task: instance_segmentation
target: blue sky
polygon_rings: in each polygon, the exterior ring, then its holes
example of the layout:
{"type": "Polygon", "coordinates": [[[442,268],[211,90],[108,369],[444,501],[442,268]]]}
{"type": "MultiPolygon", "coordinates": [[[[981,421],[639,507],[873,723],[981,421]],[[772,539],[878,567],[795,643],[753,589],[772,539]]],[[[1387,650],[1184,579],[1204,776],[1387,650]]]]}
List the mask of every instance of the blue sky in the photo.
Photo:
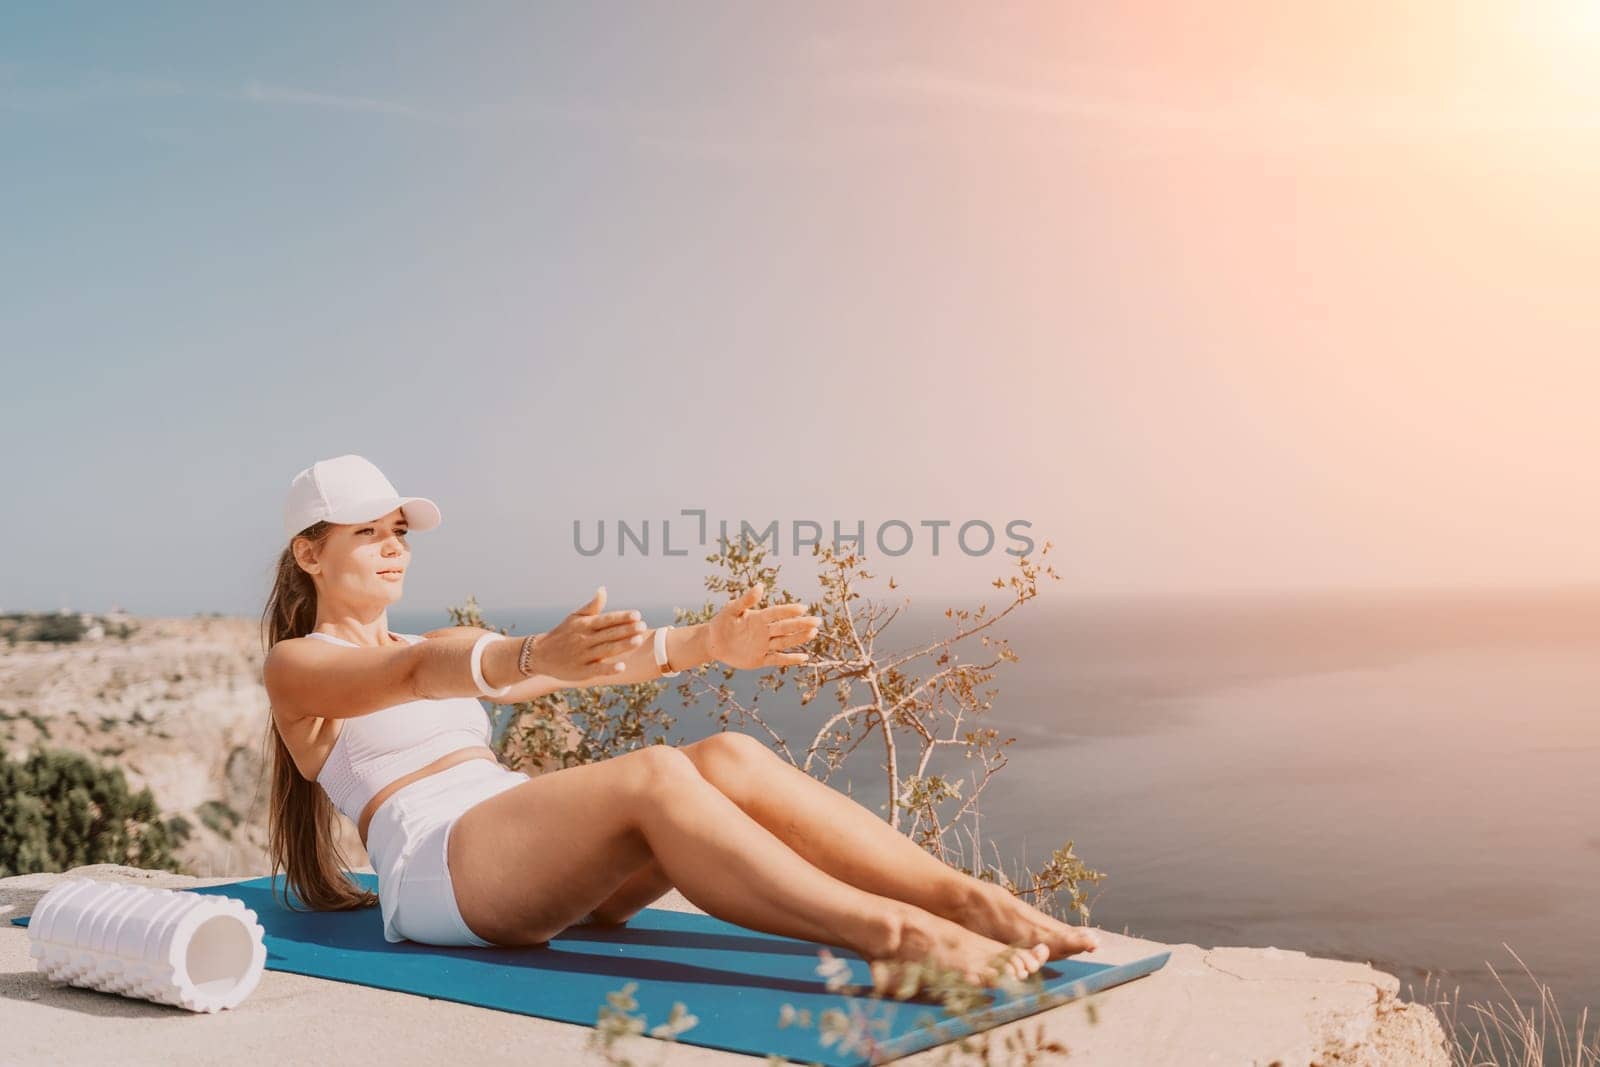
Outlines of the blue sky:
{"type": "MultiPolygon", "coordinates": [[[[7,451],[0,608],[256,613],[280,539],[280,503],[292,474],[318,458],[357,451],[444,510],[444,526],[418,537],[406,604],[576,605],[603,582],[615,603],[697,603],[703,562],[577,555],[572,521],[660,520],[692,507],[735,521],[1028,521],[1064,576],[1052,596],[1319,587],[1593,582],[1592,397],[1599,326],[1587,284],[1597,235],[1594,40],[1561,13],[1514,27],[1498,9],[1430,6],[1386,19],[1378,7],[1234,5],[1169,19],[1155,6],[942,7],[899,5],[276,5],[49,5],[0,12],[0,439],[7,451]]],[[[885,567],[910,594],[974,602],[1011,558],[932,556],[925,539],[885,567]]]]}

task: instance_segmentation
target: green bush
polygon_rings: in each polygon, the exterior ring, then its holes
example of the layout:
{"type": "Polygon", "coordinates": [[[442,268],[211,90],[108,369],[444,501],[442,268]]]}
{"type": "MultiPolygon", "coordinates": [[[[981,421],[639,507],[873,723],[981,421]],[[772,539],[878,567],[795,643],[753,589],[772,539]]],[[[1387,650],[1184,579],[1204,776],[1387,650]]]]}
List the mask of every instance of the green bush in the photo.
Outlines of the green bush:
{"type": "Polygon", "coordinates": [[[169,831],[173,836],[175,845],[181,846],[191,837],[193,830],[193,822],[180,813],[166,820],[166,825],[169,831]]]}
{"type": "Polygon", "coordinates": [[[63,643],[77,642],[82,639],[87,629],[80,615],[75,613],[42,613],[36,614],[22,613],[0,615],[0,634],[13,644],[19,641],[39,641],[63,643]]]}
{"type": "Polygon", "coordinates": [[[233,832],[243,818],[229,805],[223,801],[214,799],[204,802],[195,809],[203,825],[227,839],[231,839],[233,832]]]}
{"type": "Polygon", "coordinates": [[[116,863],[177,872],[180,868],[172,851],[176,844],[173,829],[163,821],[148,787],[132,794],[121,768],[100,765],[78,752],[36,747],[22,763],[0,756],[0,877],[29,873],[58,872],[89,863],[116,863]]]}
{"type": "MultiPolygon", "coordinates": [[[[0,613],[0,637],[10,645],[25,641],[68,643],[81,641],[89,630],[82,613],[55,612],[51,613],[0,613]]],[[[105,637],[125,640],[139,629],[138,623],[131,620],[116,620],[92,614],[91,619],[101,625],[105,637]]]]}

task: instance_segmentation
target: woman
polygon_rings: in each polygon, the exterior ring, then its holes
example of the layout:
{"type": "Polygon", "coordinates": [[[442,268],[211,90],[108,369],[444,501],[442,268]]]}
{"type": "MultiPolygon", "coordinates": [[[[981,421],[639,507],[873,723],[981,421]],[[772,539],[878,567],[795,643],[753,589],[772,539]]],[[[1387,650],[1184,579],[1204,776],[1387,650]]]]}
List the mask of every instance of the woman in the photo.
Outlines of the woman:
{"type": "Polygon", "coordinates": [[[674,886],[706,913],[753,929],[844,947],[871,961],[875,987],[899,981],[903,961],[928,959],[985,984],[1033,973],[1046,961],[1096,947],[1092,933],[1049,917],[1004,890],[948,867],[856,802],[794,767],[748,736],[725,732],[683,747],[651,745],[610,759],[531,777],[498,763],[480,698],[511,705],[567,688],[638,683],[715,660],[743,670],[807,661],[795,648],[813,639],[820,623],[799,605],[759,606],[763,586],[753,585],[705,624],[650,631],[635,611],[605,611],[604,589],[548,632],[517,639],[463,626],[410,635],[390,632],[386,611],[400,600],[412,557],[407,535],[439,525],[439,508],[426,498],[400,496],[378,468],[358,455],[315,463],[293,480],[286,509],[284,547],[264,619],[269,650],[263,667],[275,737],[269,851],[301,902],[320,911],[382,904],[385,938],[437,944],[523,946],[544,943],[575,922],[621,924],[674,886]],[[379,877],[377,897],[345,879],[332,844],[337,809],[354,821],[379,877]]]}

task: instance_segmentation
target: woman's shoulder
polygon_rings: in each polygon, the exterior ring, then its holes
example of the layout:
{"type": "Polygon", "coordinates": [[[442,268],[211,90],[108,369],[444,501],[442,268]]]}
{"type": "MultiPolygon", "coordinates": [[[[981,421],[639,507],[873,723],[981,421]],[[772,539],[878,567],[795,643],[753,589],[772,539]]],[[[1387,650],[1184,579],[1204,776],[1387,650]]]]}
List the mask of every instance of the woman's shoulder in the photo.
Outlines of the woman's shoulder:
{"type": "MultiPolygon", "coordinates": [[[[274,716],[284,723],[309,718],[352,718],[414,699],[408,674],[401,669],[397,658],[384,661],[371,657],[381,649],[362,646],[328,635],[314,633],[278,640],[268,649],[262,665],[262,678],[274,716]],[[381,695],[376,707],[352,711],[357,705],[372,705],[375,691],[381,695]],[[329,706],[346,710],[329,712],[323,709],[329,706]],[[358,663],[354,656],[366,657],[358,663]]],[[[386,654],[423,642],[427,636],[390,631],[391,640],[381,647],[386,654]]]]}
{"type": "Polygon", "coordinates": [[[466,637],[476,637],[488,633],[499,633],[482,627],[456,626],[431,630],[421,635],[400,635],[414,637],[418,640],[431,638],[466,637]]]}
{"type": "MultiPolygon", "coordinates": [[[[267,652],[269,658],[281,648],[289,650],[311,648],[341,647],[345,648],[354,647],[350,642],[339,639],[329,638],[314,632],[309,634],[282,638],[275,642],[267,652]]],[[[400,638],[407,643],[417,643],[429,636],[434,636],[437,632],[424,635],[408,634],[390,630],[392,636],[400,638]]]]}
{"type": "MultiPolygon", "coordinates": [[[[271,695],[275,678],[286,667],[292,670],[301,666],[310,666],[324,662],[322,649],[356,647],[341,639],[327,637],[314,633],[292,637],[285,637],[273,643],[265,655],[263,665],[263,679],[271,695]]],[[[404,644],[418,644],[431,635],[419,635],[389,631],[392,635],[401,639],[404,644]]]]}

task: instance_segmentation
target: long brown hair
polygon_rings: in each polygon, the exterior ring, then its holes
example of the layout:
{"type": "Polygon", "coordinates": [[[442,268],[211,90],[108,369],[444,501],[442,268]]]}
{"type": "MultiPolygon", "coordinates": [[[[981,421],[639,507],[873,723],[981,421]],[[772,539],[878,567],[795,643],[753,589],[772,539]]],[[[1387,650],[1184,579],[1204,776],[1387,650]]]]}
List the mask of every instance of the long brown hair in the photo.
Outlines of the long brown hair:
{"type": "MultiPolygon", "coordinates": [[[[268,824],[268,851],[274,887],[279,869],[286,871],[285,885],[312,911],[334,911],[369,907],[379,903],[377,894],[354,883],[345,875],[346,860],[335,839],[340,815],[318,783],[302,776],[276,724],[276,718],[269,715],[265,747],[271,748],[271,785],[268,824]]],[[[306,636],[313,631],[317,612],[317,595],[311,576],[299,566],[292,553],[293,537],[279,556],[273,586],[261,620],[266,652],[281,640],[306,636]]],[[[319,550],[326,541],[333,525],[319,521],[295,536],[308,538],[319,550]]]]}

